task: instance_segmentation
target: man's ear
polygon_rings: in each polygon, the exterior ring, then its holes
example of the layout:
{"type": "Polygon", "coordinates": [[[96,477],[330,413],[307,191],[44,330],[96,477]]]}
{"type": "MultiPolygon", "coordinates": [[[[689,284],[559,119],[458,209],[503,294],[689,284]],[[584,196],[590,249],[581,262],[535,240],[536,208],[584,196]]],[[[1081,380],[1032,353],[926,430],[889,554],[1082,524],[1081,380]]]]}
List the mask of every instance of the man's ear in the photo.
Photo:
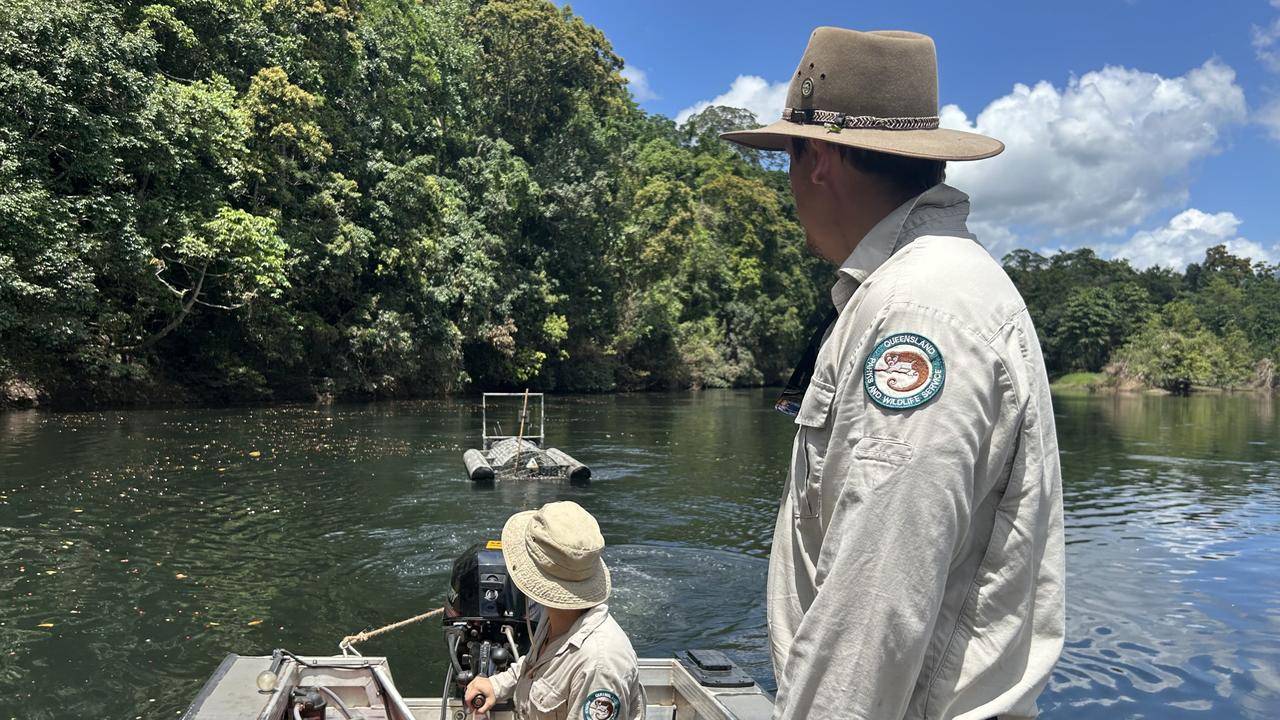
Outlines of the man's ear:
{"type": "Polygon", "coordinates": [[[809,148],[813,155],[813,162],[810,172],[810,182],[816,186],[829,184],[834,175],[835,167],[833,163],[840,162],[840,154],[835,145],[827,142],[810,140],[809,148]]]}

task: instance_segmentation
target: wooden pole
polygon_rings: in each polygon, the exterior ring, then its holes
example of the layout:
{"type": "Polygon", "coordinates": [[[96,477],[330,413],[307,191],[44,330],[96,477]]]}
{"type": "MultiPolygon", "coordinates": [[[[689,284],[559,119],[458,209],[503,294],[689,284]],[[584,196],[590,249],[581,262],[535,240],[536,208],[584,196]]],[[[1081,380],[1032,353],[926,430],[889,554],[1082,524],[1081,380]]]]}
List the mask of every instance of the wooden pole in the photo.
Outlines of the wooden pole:
{"type": "Polygon", "coordinates": [[[522,443],[522,438],[527,414],[528,392],[527,387],[524,392],[523,403],[520,419],[517,441],[517,450],[515,460],[515,466],[518,470],[520,466],[520,458],[522,443]]]}

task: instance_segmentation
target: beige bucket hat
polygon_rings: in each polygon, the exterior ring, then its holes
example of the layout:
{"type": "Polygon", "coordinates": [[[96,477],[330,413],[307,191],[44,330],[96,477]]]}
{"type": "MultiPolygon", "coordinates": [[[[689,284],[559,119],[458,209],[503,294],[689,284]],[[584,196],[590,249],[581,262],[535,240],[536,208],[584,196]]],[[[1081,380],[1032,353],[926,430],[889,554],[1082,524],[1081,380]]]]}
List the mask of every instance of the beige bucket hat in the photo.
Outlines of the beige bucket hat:
{"type": "Polygon", "coordinates": [[[502,531],[502,551],[511,577],[516,586],[530,598],[545,606],[560,609],[580,609],[592,607],[606,601],[611,591],[611,576],[601,556],[605,544],[596,519],[579,505],[571,501],[548,503],[538,510],[517,513],[509,518],[502,531]]]}
{"type": "Polygon", "coordinates": [[[782,119],[762,128],[724,133],[721,138],[757,149],[785,150],[789,136],[819,140],[891,154],[927,159],[955,161],[984,159],[999,154],[1005,147],[999,140],[974,133],[939,128],[936,54],[933,39],[923,34],[901,31],[864,32],[832,27],[820,27],[813,32],[796,72],[791,79],[782,119]]]}

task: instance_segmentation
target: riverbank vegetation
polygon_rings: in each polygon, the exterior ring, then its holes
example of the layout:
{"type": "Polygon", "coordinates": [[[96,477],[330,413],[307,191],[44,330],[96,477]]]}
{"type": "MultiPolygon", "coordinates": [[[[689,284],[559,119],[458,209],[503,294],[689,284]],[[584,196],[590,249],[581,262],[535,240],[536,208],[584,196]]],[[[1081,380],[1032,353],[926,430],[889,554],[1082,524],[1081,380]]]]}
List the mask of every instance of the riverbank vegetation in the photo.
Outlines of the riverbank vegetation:
{"type": "Polygon", "coordinates": [[[745,124],[743,112],[713,107],[681,126],[636,108],[606,37],[568,10],[543,1],[242,0],[1,0],[0,13],[0,213],[0,372],[13,393],[79,404],[196,399],[206,401],[392,396],[508,386],[590,391],[763,383],[784,375],[818,303],[817,262],[807,258],[782,175],[717,140],[716,132],[745,124]]]}
{"type": "Polygon", "coordinates": [[[1103,260],[1087,248],[1048,257],[1021,249],[1004,257],[1004,267],[1022,292],[1038,328],[1050,373],[1059,376],[1059,386],[1124,389],[1156,388],[1183,394],[1197,387],[1227,389],[1270,389],[1276,386],[1276,361],[1280,356],[1280,267],[1233,256],[1223,245],[1210,248],[1202,262],[1189,265],[1183,273],[1158,266],[1138,272],[1123,260],[1103,260]]]}
{"type": "MultiPolygon", "coordinates": [[[[637,108],[620,74],[623,64],[602,33],[572,13],[542,0],[264,0],[0,0],[0,373],[0,388],[10,400],[71,405],[386,397],[516,387],[570,391],[752,385],[784,380],[824,304],[830,271],[807,255],[779,160],[721,143],[717,132],[750,124],[746,112],[713,106],[680,125],[637,108]]],[[[1141,271],[1079,251],[1047,258],[1019,250],[1005,261],[1033,309],[1054,372],[1114,370],[1113,377],[1155,385],[1259,382],[1263,358],[1277,357],[1277,271],[1219,254],[1182,273],[1141,271]]]]}

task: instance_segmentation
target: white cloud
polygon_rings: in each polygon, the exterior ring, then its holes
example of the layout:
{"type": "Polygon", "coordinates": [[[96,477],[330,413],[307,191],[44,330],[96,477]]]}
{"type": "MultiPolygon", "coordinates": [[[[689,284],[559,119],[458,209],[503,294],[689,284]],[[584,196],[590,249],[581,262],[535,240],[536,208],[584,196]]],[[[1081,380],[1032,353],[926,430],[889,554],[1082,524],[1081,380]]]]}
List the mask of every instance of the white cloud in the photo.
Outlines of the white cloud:
{"type": "Polygon", "coordinates": [[[1272,139],[1280,142],[1280,99],[1276,99],[1259,109],[1254,115],[1254,120],[1266,128],[1272,139]]]}
{"type": "Polygon", "coordinates": [[[1189,194],[1189,172],[1195,162],[1218,151],[1219,131],[1246,118],[1245,100],[1232,68],[1214,59],[1179,77],[1169,78],[1112,65],[1071,80],[1062,90],[1043,80],[1033,87],[1018,83],[1011,93],[990,103],[972,123],[960,108],[950,104],[941,110],[942,126],[981,132],[1005,141],[1006,152],[993,159],[972,163],[955,163],[948,166],[949,181],[974,195],[974,223],[986,223],[988,227],[1035,226],[1065,235],[1090,231],[1116,236],[1145,221],[1158,209],[1185,203],[1189,194]]]}
{"type": "Polygon", "coordinates": [[[1231,212],[1208,213],[1192,208],[1177,214],[1164,226],[1155,230],[1144,230],[1136,233],[1126,242],[1116,245],[1104,245],[1098,249],[1099,253],[1116,258],[1127,258],[1134,267],[1143,268],[1160,265],[1181,271],[1190,263],[1202,260],[1208,247],[1223,243],[1232,254],[1258,261],[1274,262],[1280,255],[1280,247],[1265,248],[1260,244],[1238,236],[1237,230],[1242,221],[1231,212]]]}
{"type": "Polygon", "coordinates": [[[1278,18],[1268,27],[1252,25],[1252,43],[1258,59],[1272,72],[1280,72],[1280,48],[1276,47],[1280,37],[1280,18],[1278,18]]]}
{"type": "MultiPolygon", "coordinates": [[[[1270,71],[1280,73],[1280,18],[1276,18],[1268,28],[1252,24],[1252,44],[1259,62],[1270,71]]],[[[1274,98],[1254,113],[1253,120],[1265,128],[1273,140],[1280,141],[1280,98],[1274,98]]],[[[1271,5],[1280,10],[1280,0],[1271,0],[1271,5]]]]}
{"type": "Polygon", "coordinates": [[[1002,225],[990,223],[979,219],[966,222],[969,231],[976,235],[977,239],[992,256],[999,259],[1009,252],[1018,248],[1023,245],[1019,236],[1010,229],[1002,225]]]}
{"type": "Polygon", "coordinates": [[[739,75],[733,82],[728,91],[708,101],[700,101],[678,113],[675,119],[678,124],[682,124],[691,116],[711,106],[726,106],[746,109],[754,114],[759,123],[768,124],[779,118],[784,107],[788,86],[787,82],[771,83],[758,76],[739,75]]]}
{"type": "Polygon", "coordinates": [[[653,91],[648,82],[647,74],[642,70],[633,66],[625,66],[619,74],[628,81],[628,88],[636,102],[642,102],[659,99],[661,97],[653,91]]]}

